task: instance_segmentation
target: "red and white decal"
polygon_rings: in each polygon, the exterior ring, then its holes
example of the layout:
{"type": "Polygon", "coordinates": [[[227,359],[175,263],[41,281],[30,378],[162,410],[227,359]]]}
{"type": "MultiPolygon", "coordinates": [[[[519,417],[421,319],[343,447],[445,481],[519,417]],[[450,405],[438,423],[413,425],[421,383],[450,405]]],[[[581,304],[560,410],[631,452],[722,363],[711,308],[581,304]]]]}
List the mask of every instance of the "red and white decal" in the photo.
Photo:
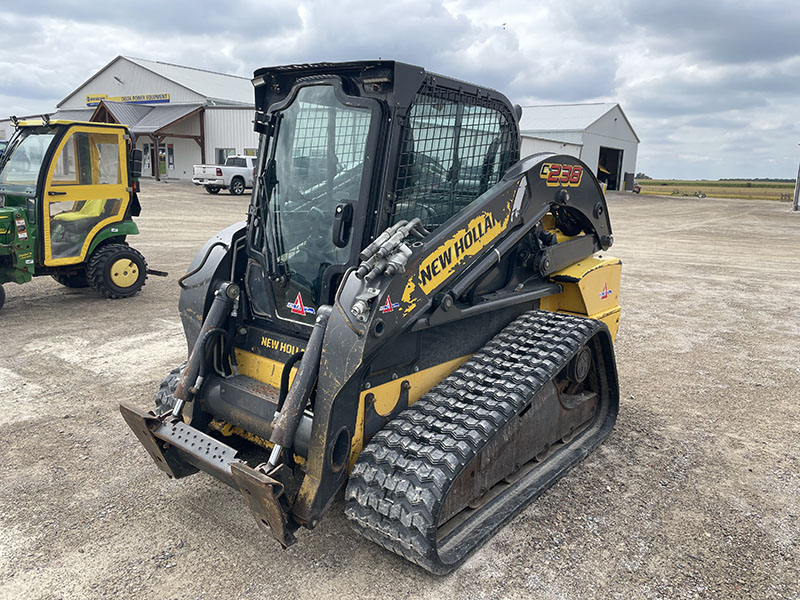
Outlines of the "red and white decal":
{"type": "Polygon", "coordinates": [[[608,298],[611,294],[613,290],[609,289],[607,285],[607,282],[604,282],[604,287],[600,295],[601,300],[604,300],[608,298]]]}
{"type": "Polygon", "coordinates": [[[378,310],[382,313],[392,312],[395,309],[399,308],[399,303],[392,303],[391,299],[388,294],[386,301],[378,310]]]}
{"type": "Polygon", "coordinates": [[[291,313],[296,314],[302,315],[309,314],[315,314],[315,309],[310,307],[305,307],[303,302],[302,297],[300,292],[298,292],[296,299],[294,303],[287,303],[287,308],[291,308],[291,313]]]}

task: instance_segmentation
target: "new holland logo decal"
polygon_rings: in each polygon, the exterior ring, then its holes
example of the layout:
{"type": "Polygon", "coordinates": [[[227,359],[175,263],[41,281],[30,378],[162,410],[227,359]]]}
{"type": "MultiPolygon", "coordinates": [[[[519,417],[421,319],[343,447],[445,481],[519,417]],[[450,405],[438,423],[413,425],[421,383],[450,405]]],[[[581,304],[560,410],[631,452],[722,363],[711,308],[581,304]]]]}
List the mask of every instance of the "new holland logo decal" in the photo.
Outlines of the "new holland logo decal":
{"type": "Polygon", "coordinates": [[[421,260],[415,274],[409,278],[401,298],[402,307],[401,311],[405,316],[415,309],[419,302],[437,289],[460,269],[469,263],[469,259],[477,255],[488,245],[497,239],[506,228],[512,217],[519,209],[522,198],[520,191],[524,192],[522,185],[523,180],[518,180],[501,199],[500,203],[484,210],[470,220],[464,228],[458,230],[421,260]]]}
{"type": "Polygon", "coordinates": [[[305,307],[302,298],[300,291],[298,293],[294,303],[287,303],[287,308],[291,308],[291,313],[301,315],[311,314],[315,314],[315,309],[310,307],[305,307]]]}

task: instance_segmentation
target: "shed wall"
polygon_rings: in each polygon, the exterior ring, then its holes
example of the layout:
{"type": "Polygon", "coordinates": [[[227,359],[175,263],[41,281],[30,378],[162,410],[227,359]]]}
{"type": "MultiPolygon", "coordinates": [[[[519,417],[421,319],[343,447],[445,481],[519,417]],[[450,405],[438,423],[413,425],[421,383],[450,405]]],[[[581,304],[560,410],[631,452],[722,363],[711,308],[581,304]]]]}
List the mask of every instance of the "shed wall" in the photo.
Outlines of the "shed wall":
{"type": "Polygon", "coordinates": [[[239,108],[229,108],[207,107],[205,115],[206,159],[207,163],[215,163],[215,148],[233,148],[236,154],[244,154],[246,149],[255,149],[258,145],[258,135],[253,129],[253,123],[255,111],[253,107],[239,108]]]}
{"type": "Polygon", "coordinates": [[[564,154],[580,158],[581,150],[581,146],[578,144],[561,142],[526,136],[523,134],[521,138],[521,157],[525,157],[540,152],[552,152],[560,154],[564,154]]]}

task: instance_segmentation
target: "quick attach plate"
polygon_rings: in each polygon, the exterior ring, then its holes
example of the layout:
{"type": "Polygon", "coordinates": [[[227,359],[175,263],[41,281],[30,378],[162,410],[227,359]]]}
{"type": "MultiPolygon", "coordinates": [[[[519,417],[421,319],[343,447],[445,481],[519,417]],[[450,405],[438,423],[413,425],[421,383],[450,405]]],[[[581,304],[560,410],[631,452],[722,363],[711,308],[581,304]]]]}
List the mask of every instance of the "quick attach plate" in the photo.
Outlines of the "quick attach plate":
{"type": "Polygon", "coordinates": [[[290,516],[283,485],[280,481],[252,468],[237,457],[237,450],[170,415],[159,417],[126,404],[120,404],[120,411],[138,439],[159,467],[171,477],[180,478],[203,470],[241,492],[260,527],[269,531],[284,548],[295,542],[294,532],[299,527],[290,516]]]}

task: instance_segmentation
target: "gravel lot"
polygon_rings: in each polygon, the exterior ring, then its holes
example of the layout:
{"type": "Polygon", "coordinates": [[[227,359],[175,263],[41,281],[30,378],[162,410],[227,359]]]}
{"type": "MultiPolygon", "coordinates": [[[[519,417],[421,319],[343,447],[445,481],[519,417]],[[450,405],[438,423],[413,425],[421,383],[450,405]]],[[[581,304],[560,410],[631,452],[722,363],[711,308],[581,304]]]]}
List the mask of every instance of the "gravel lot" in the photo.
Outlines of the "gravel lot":
{"type": "Polygon", "coordinates": [[[598,450],[510,524],[454,574],[438,579],[351,533],[339,498],[315,532],[300,531],[298,544],[285,551],[260,532],[238,494],[205,474],[171,482],[156,468],[122,420],[116,405],[123,400],[149,407],[160,380],[186,357],[186,348],[177,312],[178,280],[202,242],[224,226],[243,218],[248,199],[209,195],[186,184],[144,183],[141,235],[131,240],[153,268],[169,271],[169,278],[151,277],[140,296],[115,302],[41,278],[26,286],[7,285],[7,304],[0,314],[0,404],[0,598],[331,598],[797,598],[800,578],[800,372],[797,355],[800,344],[800,216],[783,203],[609,195],[616,244],[612,253],[623,258],[623,318],[616,346],[623,402],[615,433],[598,450]]]}

